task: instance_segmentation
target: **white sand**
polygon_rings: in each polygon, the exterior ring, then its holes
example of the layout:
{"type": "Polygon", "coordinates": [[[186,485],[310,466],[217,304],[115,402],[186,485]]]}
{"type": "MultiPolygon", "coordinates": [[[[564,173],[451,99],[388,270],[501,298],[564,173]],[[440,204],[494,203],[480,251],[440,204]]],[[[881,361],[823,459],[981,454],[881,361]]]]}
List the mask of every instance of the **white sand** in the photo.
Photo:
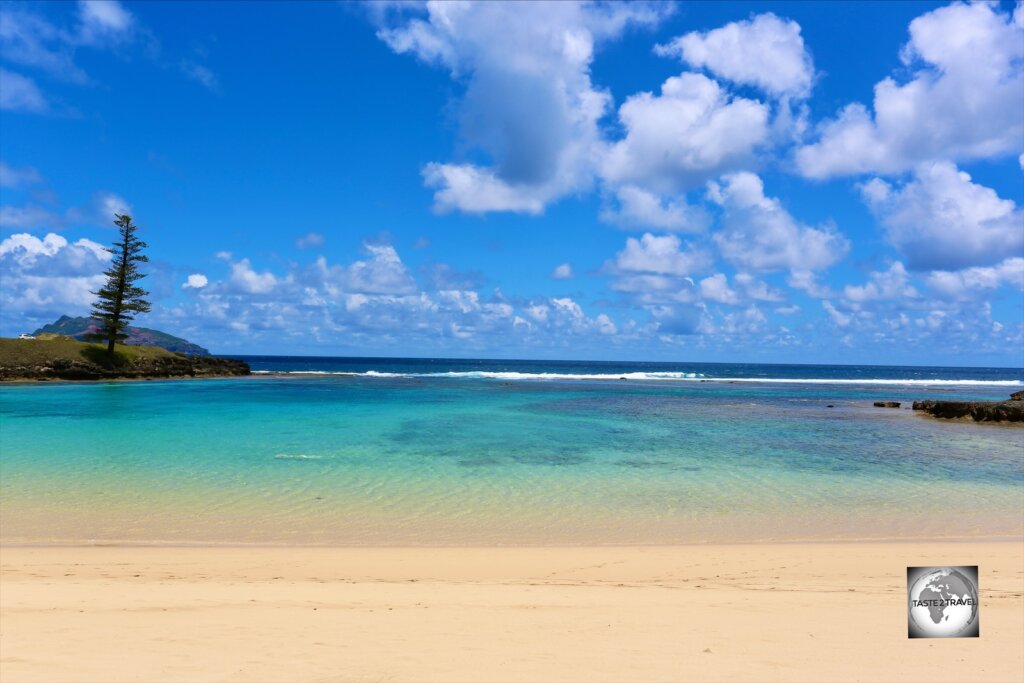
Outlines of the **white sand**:
{"type": "Polygon", "coordinates": [[[810,681],[1024,681],[1024,542],[970,542],[966,543],[869,543],[599,548],[177,548],[80,547],[0,549],[0,681],[40,681],[810,681]],[[906,566],[979,564],[982,602],[980,638],[939,640],[906,638],[906,566]]]}

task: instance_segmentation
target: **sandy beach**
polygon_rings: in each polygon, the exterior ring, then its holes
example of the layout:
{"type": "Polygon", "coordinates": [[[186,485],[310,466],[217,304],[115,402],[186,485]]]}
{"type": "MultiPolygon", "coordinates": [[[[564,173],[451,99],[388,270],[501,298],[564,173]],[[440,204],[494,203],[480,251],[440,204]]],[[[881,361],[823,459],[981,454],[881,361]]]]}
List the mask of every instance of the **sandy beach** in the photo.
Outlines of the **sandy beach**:
{"type": "Polygon", "coordinates": [[[3,547],[0,606],[0,681],[61,681],[747,681],[1020,681],[1024,676],[1024,542],[990,542],[761,544],[654,547],[520,548],[102,547],[3,547]],[[980,565],[981,638],[940,640],[906,638],[905,569],[908,565],[980,565]]]}

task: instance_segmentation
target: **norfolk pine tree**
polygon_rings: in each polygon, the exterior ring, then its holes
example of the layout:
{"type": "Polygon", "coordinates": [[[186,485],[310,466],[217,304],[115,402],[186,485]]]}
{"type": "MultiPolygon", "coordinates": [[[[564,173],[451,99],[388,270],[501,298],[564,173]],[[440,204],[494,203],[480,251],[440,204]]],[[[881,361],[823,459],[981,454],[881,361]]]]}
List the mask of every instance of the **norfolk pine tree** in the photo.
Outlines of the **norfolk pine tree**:
{"type": "Polygon", "coordinates": [[[148,262],[148,257],[140,252],[148,245],[135,236],[136,227],[129,215],[115,214],[115,224],[118,228],[121,240],[115,242],[113,248],[106,249],[112,254],[111,267],[104,273],[107,278],[106,284],[94,293],[98,298],[92,309],[92,317],[98,321],[98,331],[91,337],[107,342],[107,353],[113,355],[116,342],[123,340],[128,336],[123,332],[135,314],[149,312],[151,308],[150,302],[144,298],[149,294],[135,283],[146,275],[138,270],[137,264],[148,262]]]}

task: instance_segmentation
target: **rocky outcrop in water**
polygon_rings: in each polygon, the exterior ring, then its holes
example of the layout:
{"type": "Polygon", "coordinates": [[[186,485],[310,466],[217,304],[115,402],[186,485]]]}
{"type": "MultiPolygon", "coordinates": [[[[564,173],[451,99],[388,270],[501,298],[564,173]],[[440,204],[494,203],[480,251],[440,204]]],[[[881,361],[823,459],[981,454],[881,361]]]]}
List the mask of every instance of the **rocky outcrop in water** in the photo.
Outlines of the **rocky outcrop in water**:
{"type": "Polygon", "coordinates": [[[874,407],[893,408],[898,408],[901,406],[901,402],[892,401],[876,401],[873,403],[874,407]]]}
{"type": "Polygon", "coordinates": [[[931,400],[917,401],[913,403],[913,410],[922,411],[935,417],[948,419],[963,418],[968,418],[978,422],[1024,422],[1024,392],[1015,392],[1008,401],[996,402],[937,401],[931,400]]]}

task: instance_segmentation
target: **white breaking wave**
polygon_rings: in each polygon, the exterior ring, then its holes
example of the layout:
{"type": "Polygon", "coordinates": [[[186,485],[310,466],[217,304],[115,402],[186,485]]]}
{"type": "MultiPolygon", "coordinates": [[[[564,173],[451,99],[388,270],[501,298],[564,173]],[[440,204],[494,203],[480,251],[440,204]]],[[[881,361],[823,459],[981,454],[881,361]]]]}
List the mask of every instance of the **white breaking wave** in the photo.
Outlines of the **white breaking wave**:
{"type": "Polygon", "coordinates": [[[509,380],[661,380],[690,380],[704,378],[701,373],[667,372],[638,372],[615,374],[536,373],[492,371],[443,372],[439,373],[412,373],[406,374],[369,371],[363,374],[370,377],[418,377],[509,380]]]}
{"type": "Polygon", "coordinates": [[[274,455],[274,459],[291,460],[317,460],[322,459],[325,457],[320,455],[296,454],[278,454],[274,455]]]}
{"type": "Polygon", "coordinates": [[[949,386],[1024,387],[1024,381],[1018,380],[935,379],[845,378],[772,378],[750,377],[712,377],[701,373],[687,372],[643,372],[588,374],[558,373],[534,373],[491,371],[479,371],[420,373],[399,373],[374,371],[356,372],[302,371],[253,371],[254,374],[322,375],[376,378],[428,378],[483,379],[511,381],[575,380],[614,381],[629,380],[650,381],[789,384],[853,385],[949,386]]]}
{"type": "Polygon", "coordinates": [[[373,376],[369,373],[341,372],[337,371],[301,370],[291,371],[269,370],[252,370],[250,374],[257,375],[318,375],[341,376],[373,376]]]}
{"type": "Polygon", "coordinates": [[[1024,382],[1017,380],[983,380],[961,379],[900,379],[876,378],[860,379],[791,378],[718,378],[713,381],[724,382],[775,383],[850,385],[896,385],[919,386],[994,386],[1017,387],[1024,386],[1024,382]]]}

